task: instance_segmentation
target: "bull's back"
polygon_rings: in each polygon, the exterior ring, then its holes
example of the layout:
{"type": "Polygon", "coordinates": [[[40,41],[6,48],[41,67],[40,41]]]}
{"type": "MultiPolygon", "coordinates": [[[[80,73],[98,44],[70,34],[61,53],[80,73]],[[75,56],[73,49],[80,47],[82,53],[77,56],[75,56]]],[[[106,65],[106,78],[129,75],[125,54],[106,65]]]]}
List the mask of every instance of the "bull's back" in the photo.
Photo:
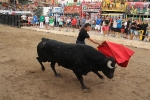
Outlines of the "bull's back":
{"type": "Polygon", "coordinates": [[[97,61],[103,60],[104,57],[102,56],[105,56],[94,48],[90,46],[84,45],[71,44],[60,42],[55,40],[47,39],[42,39],[42,41],[38,44],[37,49],[37,50],[39,57],[40,57],[44,60],[54,60],[60,64],[58,65],[61,65],[68,68],[76,66],[79,66],[79,64],[82,64],[86,66],[92,61],[94,62],[97,61]]]}

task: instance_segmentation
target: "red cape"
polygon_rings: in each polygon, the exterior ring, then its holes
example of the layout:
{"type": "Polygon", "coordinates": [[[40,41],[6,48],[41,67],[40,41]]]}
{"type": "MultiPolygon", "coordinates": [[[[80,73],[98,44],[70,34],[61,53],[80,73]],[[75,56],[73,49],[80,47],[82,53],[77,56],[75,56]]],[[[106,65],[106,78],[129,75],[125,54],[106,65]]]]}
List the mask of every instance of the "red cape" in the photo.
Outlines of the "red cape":
{"type": "Polygon", "coordinates": [[[102,52],[104,54],[108,57],[114,57],[116,60],[118,65],[120,65],[122,67],[127,67],[130,57],[134,54],[134,50],[133,52],[132,50],[128,48],[123,45],[111,42],[106,41],[102,43],[103,44],[97,47],[98,51],[102,52]]]}

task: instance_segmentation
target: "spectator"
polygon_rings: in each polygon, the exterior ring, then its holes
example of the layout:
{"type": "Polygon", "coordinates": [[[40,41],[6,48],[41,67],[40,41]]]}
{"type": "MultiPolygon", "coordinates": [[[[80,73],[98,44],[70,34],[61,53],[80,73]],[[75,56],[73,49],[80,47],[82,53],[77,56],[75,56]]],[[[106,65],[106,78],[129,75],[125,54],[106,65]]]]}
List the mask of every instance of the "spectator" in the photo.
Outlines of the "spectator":
{"type": "Polygon", "coordinates": [[[148,21],[144,20],[143,24],[142,29],[144,32],[143,31],[142,41],[144,41],[146,33],[146,30],[148,26],[148,21]]]}
{"type": "Polygon", "coordinates": [[[87,17],[85,23],[85,24],[88,23],[90,24],[90,19],[91,18],[87,17]]]}
{"type": "Polygon", "coordinates": [[[67,24],[67,28],[66,32],[68,32],[68,30],[71,26],[71,21],[70,17],[68,17],[66,22],[67,24]]]}
{"type": "Polygon", "coordinates": [[[96,22],[95,31],[96,29],[98,33],[99,32],[101,28],[102,19],[101,19],[99,15],[97,19],[96,18],[96,22]]]}
{"type": "Polygon", "coordinates": [[[121,29],[122,25],[122,21],[119,16],[117,20],[116,19],[117,25],[117,29],[118,37],[120,38],[121,29]]]}
{"type": "Polygon", "coordinates": [[[61,29],[63,26],[63,20],[61,16],[58,18],[59,26],[59,31],[61,31],[61,29]]]}
{"type": "Polygon", "coordinates": [[[44,27],[43,23],[44,25],[44,18],[45,20],[44,15],[41,15],[40,18],[40,29],[43,29],[44,27]]]}
{"type": "Polygon", "coordinates": [[[33,19],[32,15],[29,15],[28,18],[28,26],[31,26],[32,22],[32,17],[33,19]]]}
{"type": "Polygon", "coordinates": [[[90,20],[92,21],[89,23],[91,23],[91,27],[94,32],[96,25],[95,19],[94,18],[90,20]]]}
{"type": "Polygon", "coordinates": [[[150,41],[150,19],[149,22],[147,29],[147,41],[150,41]]]}
{"type": "Polygon", "coordinates": [[[130,18],[129,18],[125,21],[127,21],[127,25],[125,25],[125,29],[126,39],[128,39],[129,32],[130,28],[130,24],[131,24],[130,18]]]}
{"type": "Polygon", "coordinates": [[[109,21],[108,15],[104,21],[105,26],[104,26],[103,30],[104,34],[104,36],[107,36],[108,35],[109,27],[110,19],[109,21]]]}
{"type": "Polygon", "coordinates": [[[52,28],[54,31],[54,17],[52,16],[51,15],[49,20],[50,30],[52,28]]]}
{"type": "Polygon", "coordinates": [[[26,26],[27,21],[27,17],[24,13],[21,17],[21,21],[23,24],[23,26],[26,26]]]}
{"type": "Polygon", "coordinates": [[[81,27],[84,27],[86,19],[84,18],[86,17],[82,17],[81,20],[81,27]]]}
{"type": "Polygon", "coordinates": [[[112,30],[115,38],[115,34],[117,31],[117,23],[115,18],[113,21],[113,23],[112,30]]]}
{"type": "Polygon", "coordinates": [[[77,27],[80,31],[81,25],[81,21],[79,17],[77,17],[77,27]]]}
{"type": "Polygon", "coordinates": [[[49,21],[49,17],[50,16],[46,15],[45,20],[45,27],[48,31],[49,21]]]}
{"type": "Polygon", "coordinates": [[[135,20],[131,23],[130,36],[131,41],[132,40],[134,35],[138,33],[137,28],[136,30],[137,26],[136,20],[135,20]]]}
{"type": "Polygon", "coordinates": [[[74,31],[75,27],[76,29],[77,21],[75,17],[74,17],[71,23],[72,23],[72,28],[74,33],[74,31]]]}
{"type": "Polygon", "coordinates": [[[141,21],[138,21],[137,24],[137,31],[138,31],[136,35],[136,39],[137,37],[139,40],[139,36],[141,32],[142,26],[143,26],[141,21]]]}
{"type": "Polygon", "coordinates": [[[127,22],[122,22],[121,33],[121,37],[124,37],[125,28],[125,24],[127,24],[127,22]]]}
{"type": "Polygon", "coordinates": [[[37,28],[38,22],[38,18],[35,14],[33,17],[33,26],[37,28]]]}

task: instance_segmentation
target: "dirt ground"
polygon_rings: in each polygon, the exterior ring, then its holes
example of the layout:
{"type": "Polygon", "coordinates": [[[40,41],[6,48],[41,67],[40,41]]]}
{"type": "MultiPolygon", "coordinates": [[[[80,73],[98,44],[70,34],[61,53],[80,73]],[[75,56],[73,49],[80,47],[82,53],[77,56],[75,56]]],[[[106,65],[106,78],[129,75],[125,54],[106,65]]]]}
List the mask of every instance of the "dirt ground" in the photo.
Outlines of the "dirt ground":
{"type": "MultiPolygon", "coordinates": [[[[82,90],[78,81],[72,71],[64,68],[60,66],[56,66],[57,71],[61,74],[61,77],[55,77],[50,67],[49,68],[49,63],[45,63],[46,70],[43,72],[41,69],[39,64],[36,59],[37,56],[36,47],[39,41],[40,42],[42,37],[46,37],[64,42],[75,43],[76,38],[66,36],[58,35],[47,33],[21,29],[0,25],[0,100],[150,100],[150,50],[130,48],[136,52],[132,57],[127,68],[118,67],[115,72],[114,78],[110,80],[106,78],[106,76],[104,80],[99,79],[95,74],[91,73],[84,77],[84,81],[87,86],[90,87],[90,92],[86,92],[82,90]]],[[[86,43],[91,46],[96,47],[93,43],[87,41],[86,43]]]]}

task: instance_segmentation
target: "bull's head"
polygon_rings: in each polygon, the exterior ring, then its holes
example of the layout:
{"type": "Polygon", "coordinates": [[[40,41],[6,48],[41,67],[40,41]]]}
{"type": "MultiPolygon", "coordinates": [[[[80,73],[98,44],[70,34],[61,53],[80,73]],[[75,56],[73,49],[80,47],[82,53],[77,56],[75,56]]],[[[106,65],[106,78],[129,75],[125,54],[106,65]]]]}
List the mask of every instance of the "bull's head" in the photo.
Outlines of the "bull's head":
{"type": "Polygon", "coordinates": [[[102,72],[104,73],[106,77],[110,79],[113,78],[115,69],[117,66],[116,67],[116,62],[114,58],[111,57],[109,58],[108,59],[105,65],[106,65],[102,72]]]}

